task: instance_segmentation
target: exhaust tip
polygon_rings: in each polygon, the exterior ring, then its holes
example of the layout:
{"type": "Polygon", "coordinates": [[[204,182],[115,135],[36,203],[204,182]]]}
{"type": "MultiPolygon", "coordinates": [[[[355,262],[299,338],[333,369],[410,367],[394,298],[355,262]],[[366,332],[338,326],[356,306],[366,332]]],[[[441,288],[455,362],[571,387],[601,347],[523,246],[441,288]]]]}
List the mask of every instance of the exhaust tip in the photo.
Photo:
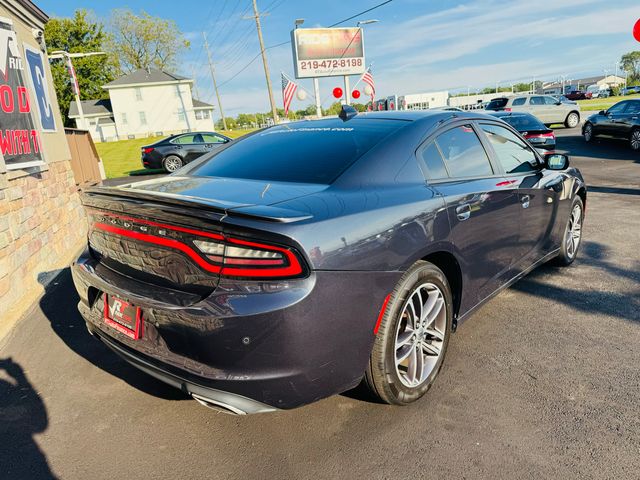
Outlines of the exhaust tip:
{"type": "Polygon", "coordinates": [[[233,415],[246,415],[246,412],[230,405],[221,402],[216,400],[209,399],[197,394],[191,393],[192,398],[202,405],[206,407],[222,413],[233,415]]]}

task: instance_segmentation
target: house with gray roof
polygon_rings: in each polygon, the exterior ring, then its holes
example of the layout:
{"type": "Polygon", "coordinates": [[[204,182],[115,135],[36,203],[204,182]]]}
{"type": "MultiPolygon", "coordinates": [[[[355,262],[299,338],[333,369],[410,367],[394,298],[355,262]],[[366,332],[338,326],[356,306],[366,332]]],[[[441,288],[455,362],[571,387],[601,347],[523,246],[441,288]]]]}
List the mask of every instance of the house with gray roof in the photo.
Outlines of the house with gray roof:
{"type": "Polygon", "coordinates": [[[75,101],[70,104],[69,117],[75,120],[77,128],[89,130],[95,142],[99,142],[164,135],[193,131],[214,131],[213,105],[193,98],[192,93],[193,80],[170,72],[150,68],[137,70],[121,77],[103,86],[109,95],[109,99],[80,101],[80,109],[75,101]]]}

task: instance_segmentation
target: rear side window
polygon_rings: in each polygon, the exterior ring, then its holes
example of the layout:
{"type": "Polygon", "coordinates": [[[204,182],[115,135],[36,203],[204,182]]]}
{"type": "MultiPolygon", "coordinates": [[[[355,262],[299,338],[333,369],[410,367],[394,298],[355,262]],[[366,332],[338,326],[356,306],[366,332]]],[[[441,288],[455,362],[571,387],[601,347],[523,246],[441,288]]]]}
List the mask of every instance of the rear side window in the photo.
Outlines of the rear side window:
{"type": "Polygon", "coordinates": [[[629,101],[627,105],[625,112],[625,114],[636,114],[640,113],[640,102],[638,101],[629,101]]]}
{"type": "Polygon", "coordinates": [[[495,110],[500,109],[505,107],[508,102],[508,98],[497,98],[499,99],[494,99],[490,101],[486,108],[486,109],[491,110],[495,110]]]}
{"type": "Polygon", "coordinates": [[[520,106],[525,104],[526,100],[526,98],[523,97],[514,99],[512,105],[515,106],[520,106]]]}
{"type": "Polygon", "coordinates": [[[493,170],[488,157],[480,141],[472,127],[468,125],[453,128],[443,133],[437,137],[435,142],[443,156],[446,164],[447,169],[451,177],[474,177],[489,176],[493,174],[493,170]]]}
{"type": "Polygon", "coordinates": [[[535,97],[531,97],[529,103],[531,105],[544,105],[544,98],[540,96],[533,96],[535,97]]]}
{"type": "Polygon", "coordinates": [[[206,143],[225,143],[226,141],[225,139],[219,136],[212,134],[202,134],[203,141],[206,143]]]}
{"type": "Polygon", "coordinates": [[[516,135],[505,127],[491,124],[482,124],[481,127],[487,136],[493,147],[500,163],[506,173],[512,173],[527,172],[536,170],[538,163],[535,155],[527,145],[516,135]]]}
{"type": "Polygon", "coordinates": [[[299,122],[272,127],[228,144],[227,148],[221,149],[203,162],[186,171],[190,175],[249,179],[252,180],[327,184],[331,183],[353,163],[377,144],[410,122],[398,120],[355,118],[347,122],[336,119],[331,119],[309,122],[299,122]]]}
{"type": "Polygon", "coordinates": [[[432,180],[443,179],[448,177],[448,174],[446,170],[442,156],[435,142],[431,142],[428,147],[423,150],[420,156],[427,173],[427,177],[432,180]]]}

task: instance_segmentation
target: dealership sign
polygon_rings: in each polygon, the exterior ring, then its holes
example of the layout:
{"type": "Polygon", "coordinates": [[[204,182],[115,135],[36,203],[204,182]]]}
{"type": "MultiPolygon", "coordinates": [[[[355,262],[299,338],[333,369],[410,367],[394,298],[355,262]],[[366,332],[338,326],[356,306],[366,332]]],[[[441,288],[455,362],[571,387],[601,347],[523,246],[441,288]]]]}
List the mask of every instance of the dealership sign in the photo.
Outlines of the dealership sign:
{"type": "Polygon", "coordinates": [[[362,74],[365,70],[365,59],[363,37],[363,32],[361,28],[315,28],[303,29],[299,28],[292,31],[292,38],[294,65],[295,74],[296,78],[305,78],[362,74]]]}
{"type": "Polygon", "coordinates": [[[31,111],[29,91],[24,79],[25,64],[18,46],[17,38],[10,19],[0,17],[0,147],[4,160],[7,169],[22,168],[43,163],[43,155],[41,149],[40,133],[35,124],[31,111]]]}

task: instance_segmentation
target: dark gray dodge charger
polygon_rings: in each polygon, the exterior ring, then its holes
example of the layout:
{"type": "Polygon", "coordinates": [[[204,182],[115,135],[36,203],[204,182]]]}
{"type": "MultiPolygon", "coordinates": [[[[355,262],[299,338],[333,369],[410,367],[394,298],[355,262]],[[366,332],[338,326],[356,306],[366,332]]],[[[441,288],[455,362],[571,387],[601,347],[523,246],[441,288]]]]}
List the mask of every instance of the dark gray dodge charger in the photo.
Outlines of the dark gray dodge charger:
{"type": "Polygon", "coordinates": [[[399,406],[415,401],[428,390],[442,366],[450,336],[457,326],[484,302],[540,264],[552,259],[560,265],[571,265],[579,249],[586,202],[586,186],[579,171],[569,166],[567,156],[553,153],[543,157],[511,127],[497,118],[475,112],[425,111],[358,113],[346,106],[338,118],[284,124],[261,130],[224,146],[168,176],[117,187],[96,187],[82,195],[90,226],[87,249],[73,266],[73,277],[81,299],[79,307],[90,332],[134,366],[186,392],[203,404],[239,414],[294,408],[355,387],[362,382],[382,401],[399,406]]]}

